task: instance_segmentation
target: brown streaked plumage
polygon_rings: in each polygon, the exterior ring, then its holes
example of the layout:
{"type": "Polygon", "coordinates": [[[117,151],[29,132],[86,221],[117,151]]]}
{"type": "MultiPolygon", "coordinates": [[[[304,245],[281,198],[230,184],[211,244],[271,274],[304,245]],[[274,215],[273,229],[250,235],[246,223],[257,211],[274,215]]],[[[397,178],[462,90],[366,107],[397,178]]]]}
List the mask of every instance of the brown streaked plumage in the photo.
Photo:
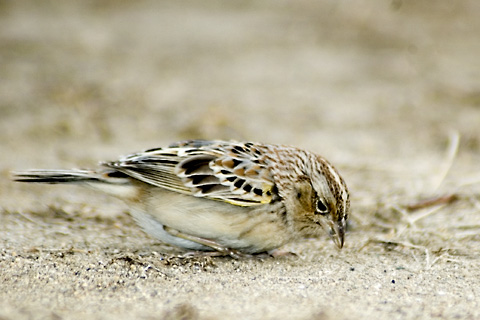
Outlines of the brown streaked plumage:
{"type": "Polygon", "coordinates": [[[74,183],[83,184],[119,197],[130,205],[132,215],[140,226],[149,234],[163,241],[186,249],[216,251],[236,257],[244,253],[249,254],[273,250],[291,241],[306,237],[318,236],[326,229],[332,231],[334,241],[340,249],[343,245],[346,222],[349,212],[349,193],[346,185],[336,169],[322,157],[304,150],[286,146],[246,142],[190,140],[173,144],[165,148],[151,149],[122,158],[117,161],[102,163],[102,168],[95,170],[31,170],[14,173],[14,180],[24,182],[59,183],[74,183]]]}

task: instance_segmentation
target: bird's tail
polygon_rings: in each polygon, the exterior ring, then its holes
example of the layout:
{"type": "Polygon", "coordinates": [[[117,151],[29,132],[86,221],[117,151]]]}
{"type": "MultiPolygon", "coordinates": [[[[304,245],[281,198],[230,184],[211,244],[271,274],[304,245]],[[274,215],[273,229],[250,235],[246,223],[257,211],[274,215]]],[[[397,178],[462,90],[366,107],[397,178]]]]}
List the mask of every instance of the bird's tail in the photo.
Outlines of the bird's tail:
{"type": "Polygon", "coordinates": [[[12,172],[12,180],[20,182],[57,184],[80,184],[106,193],[123,199],[131,197],[135,197],[137,193],[128,176],[118,171],[111,169],[106,169],[102,171],[84,170],[75,169],[71,170],[63,170],[34,169],[24,171],[12,172]]]}
{"type": "Polygon", "coordinates": [[[105,174],[100,174],[96,172],[87,170],[61,170],[31,169],[31,170],[12,172],[12,180],[21,182],[44,183],[54,184],[63,183],[70,183],[93,182],[104,182],[108,176],[105,176],[105,174]]]}

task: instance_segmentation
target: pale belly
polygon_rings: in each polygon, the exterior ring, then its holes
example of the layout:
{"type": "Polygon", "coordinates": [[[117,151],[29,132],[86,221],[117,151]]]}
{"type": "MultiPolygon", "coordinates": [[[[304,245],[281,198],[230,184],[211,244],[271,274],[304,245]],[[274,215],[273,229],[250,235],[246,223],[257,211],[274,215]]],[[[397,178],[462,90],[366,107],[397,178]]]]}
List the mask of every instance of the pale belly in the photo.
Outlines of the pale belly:
{"type": "Polygon", "coordinates": [[[149,193],[142,196],[138,204],[132,207],[132,215],[140,226],[150,235],[164,242],[187,249],[209,251],[213,249],[196,242],[173,236],[165,230],[164,225],[186,234],[214,241],[226,247],[251,253],[271,250],[280,246],[291,240],[291,235],[284,222],[274,210],[267,211],[265,205],[252,207],[241,207],[219,201],[203,199],[154,188],[149,193]]]}

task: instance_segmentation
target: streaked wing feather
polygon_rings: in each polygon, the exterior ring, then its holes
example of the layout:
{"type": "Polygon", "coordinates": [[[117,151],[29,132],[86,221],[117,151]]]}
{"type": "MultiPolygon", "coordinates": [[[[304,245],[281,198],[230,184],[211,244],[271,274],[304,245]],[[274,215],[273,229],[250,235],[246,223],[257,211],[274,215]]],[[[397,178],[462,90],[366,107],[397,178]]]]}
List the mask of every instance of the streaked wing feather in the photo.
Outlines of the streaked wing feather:
{"type": "Polygon", "coordinates": [[[218,145],[207,144],[209,150],[215,150],[215,157],[209,156],[207,164],[207,159],[202,159],[201,156],[185,158],[176,169],[176,173],[184,180],[186,185],[196,188],[195,195],[221,200],[238,205],[249,206],[271,202],[274,196],[274,181],[264,160],[261,158],[262,154],[253,144],[229,143],[222,143],[218,145]],[[207,181],[214,183],[212,176],[217,179],[216,184],[224,187],[219,187],[211,188],[207,181]],[[205,175],[207,171],[210,175],[208,180],[205,175]],[[192,170],[192,168],[197,168],[197,170],[192,170]]]}
{"type": "Polygon", "coordinates": [[[115,162],[102,163],[103,165],[117,170],[145,183],[164,188],[168,190],[185,194],[191,194],[191,189],[184,185],[182,181],[174,172],[175,167],[178,163],[178,157],[173,154],[156,155],[150,152],[134,154],[115,162]]]}
{"type": "Polygon", "coordinates": [[[183,142],[163,149],[150,149],[143,153],[134,154],[118,161],[104,164],[108,167],[114,168],[134,178],[149,184],[173,191],[211,199],[224,201],[235,205],[246,206],[257,205],[270,202],[275,196],[275,184],[265,161],[261,158],[262,154],[254,144],[229,143],[213,141],[201,141],[195,140],[183,142]]]}

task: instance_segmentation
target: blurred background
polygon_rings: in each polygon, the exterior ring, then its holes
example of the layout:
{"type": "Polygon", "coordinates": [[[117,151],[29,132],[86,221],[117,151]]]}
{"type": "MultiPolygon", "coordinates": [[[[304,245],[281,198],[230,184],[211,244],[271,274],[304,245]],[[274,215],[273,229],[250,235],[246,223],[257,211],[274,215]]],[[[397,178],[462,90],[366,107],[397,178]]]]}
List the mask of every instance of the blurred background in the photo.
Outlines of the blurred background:
{"type": "Polygon", "coordinates": [[[476,1],[303,1],[127,1],[3,1],[0,5],[0,141],[2,152],[1,168],[6,178],[8,170],[35,167],[90,167],[99,161],[184,139],[236,139],[295,145],[322,154],[344,171],[353,186],[368,189],[365,169],[410,171],[416,176],[432,166],[432,157],[442,157],[452,130],[461,133],[463,147],[478,165],[480,106],[480,37],[480,3],[476,1]]]}
{"type": "MultiPolygon", "coordinates": [[[[99,0],[26,1],[0,0],[0,217],[1,263],[5,284],[3,308],[31,311],[30,303],[42,310],[55,301],[59,314],[91,309],[77,303],[76,288],[63,306],[64,289],[78,282],[72,266],[84,273],[86,261],[115,261],[117,252],[147,251],[154,267],[159,261],[156,241],[142,234],[124,212],[128,209],[119,201],[87,190],[11,183],[9,171],[31,168],[89,168],[104,160],[185,139],[234,139],[294,145],[323,155],[340,170],[352,192],[352,211],[346,245],[340,254],[322,240],[300,247],[302,273],[295,269],[295,276],[320,280],[304,291],[295,281],[284,294],[294,292],[297,299],[279,296],[267,286],[254,294],[246,292],[234,301],[211,298],[219,310],[237,308],[237,315],[268,310],[279,319],[302,303],[306,312],[328,303],[337,320],[338,305],[344,306],[347,317],[374,309],[413,315],[424,307],[436,316],[448,303],[456,308],[449,318],[473,318],[479,307],[472,308],[479,277],[478,261],[480,221],[480,0],[358,0],[287,1],[99,0]],[[410,291],[426,290],[425,301],[398,288],[392,304],[380,303],[370,285],[387,276],[383,268],[429,270],[435,263],[438,268],[410,291]],[[441,195],[458,201],[418,211],[407,205],[441,195]],[[43,278],[44,261],[55,266],[52,274],[62,280],[60,285],[43,278]],[[327,279],[361,290],[348,298],[327,279]],[[67,260],[48,252],[72,247],[67,260]],[[335,280],[329,270],[346,271],[335,280]],[[352,271],[360,267],[366,277],[361,279],[352,271]],[[442,296],[436,286],[445,280],[442,296]],[[56,266],[66,266],[67,272],[55,271],[56,266]],[[311,294],[311,300],[303,299],[305,292],[311,294]],[[344,269],[345,261],[355,267],[344,269]]],[[[102,287],[111,295],[119,282],[109,287],[90,280],[86,303],[93,310],[110,310],[113,317],[122,313],[125,318],[144,312],[142,301],[148,301],[153,314],[185,297],[201,310],[210,297],[201,293],[190,297],[198,280],[183,280],[190,275],[188,271],[179,278],[189,285],[177,287],[173,281],[165,290],[187,290],[170,301],[146,299],[135,275],[122,278],[139,290],[133,296],[128,289],[106,301],[102,287]]],[[[238,290],[249,287],[251,270],[284,286],[271,275],[275,270],[283,277],[286,271],[258,262],[246,262],[245,278],[230,277],[232,263],[218,261],[217,275],[238,290]]],[[[383,294],[395,294],[390,278],[383,294]]],[[[114,277],[126,269],[121,264],[114,277]]],[[[392,318],[383,314],[372,318],[392,318]]],[[[212,280],[207,273],[205,283],[212,280]]]]}
{"type": "Polygon", "coordinates": [[[298,145],[346,162],[348,157],[376,154],[380,156],[413,148],[415,144],[430,147],[443,141],[449,130],[461,130],[476,145],[476,132],[472,131],[480,116],[479,63],[480,4],[475,1],[283,1],[110,1],[4,1],[0,2],[0,49],[1,59],[0,124],[2,149],[10,151],[3,158],[3,166],[25,166],[53,164],[58,161],[68,164],[86,164],[96,157],[110,157],[183,139],[193,138],[250,140],[298,145]]]}
{"type": "MultiPolygon", "coordinates": [[[[321,154],[339,167],[357,199],[377,199],[386,194],[428,193],[431,186],[437,184],[450,137],[454,133],[461,137],[453,179],[478,177],[479,167],[480,79],[480,3],[476,1],[294,1],[127,1],[5,1],[0,1],[0,121],[1,169],[5,179],[12,169],[91,167],[101,160],[115,159],[119,156],[185,139],[235,139],[295,145],[321,154]]],[[[8,207],[29,202],[32,197],[19,201],[25,188],[2,178],[2,203],[8,207]]],[[[36,191],[47,197],[52,193],[39,186],[36,191]]],[[[56,189],[54,198],[65,198],[56,189]]]]}

